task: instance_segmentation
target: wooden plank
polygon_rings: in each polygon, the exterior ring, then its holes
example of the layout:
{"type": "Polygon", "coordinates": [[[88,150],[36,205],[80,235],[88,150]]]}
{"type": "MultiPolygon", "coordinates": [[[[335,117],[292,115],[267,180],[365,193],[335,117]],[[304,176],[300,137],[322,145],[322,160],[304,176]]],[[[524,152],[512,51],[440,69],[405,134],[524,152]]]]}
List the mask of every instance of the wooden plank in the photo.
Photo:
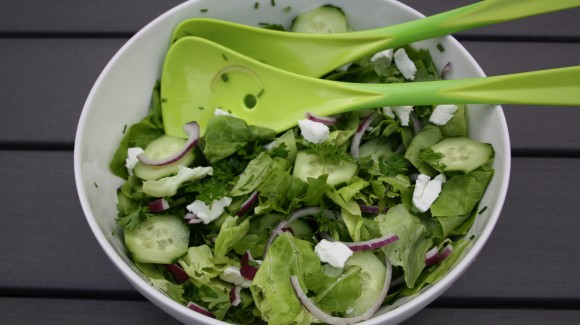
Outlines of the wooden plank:
{"type": "Polygon", "coordinates": [[[0,292],[11,292],[15,290],[45,290],[58,289],[84,291],[88,290],[99,291],[103,290],[133,292],[133,289],[104,254],[90,230],[82,212],[75,188],[73,170],[73,152],[47,151],[1,151],[0,156],[0,178],[3,184],[2,199],[2,218],[0,218],[0,247],[4,248],[2,254],[3,260],[0,264],[0,292]]]}
{"type": "MultiPolygon", "coordinates": [[[[87,300],[60,299],[48,298],[0,298],[0,324],[25,325],[40,323],[46,325],[79,324],[87,325],[116,324],[129,324],[150,325],[163,324],[167,325],[180,323],[157,307],[146,301],[87,300]]],[[[405,325],[440,324],[456,325],[471,324],[523,325],[534,324],[577,324],[580,317],[580,310],[555,310],[466,308],[432,308],[428,307],[404,322],[405,325]]]]}
{"type": "Polygon", "coordinates": [[[0,32],[7,33],[38,33],[42,34],[53,33],[134,33],[161,14],[184,1],[180,0],[125,0],[121,1],[115,0],[85,1],[71,0],[21,0],[17,1],[0,1],[0,32]]]}
{"type": "Polygon", "coordinates": [[[126,39],[25,39],[0,39],[0,95],[2,99],[2,109],[0,109],[0,142],[25,143],[29,142],[52,143],[56,142],[73,144],[77,123],[85,101],[94,82],[109,60],[124,43],[126,39]]]}
{"type": "MultiPolygon", "coordinates": [[[[126,0],[122,1],[104,0],[98,2],[74,0],[21,0],[0,2],[0,33],[84,33],[134,33],[156,17],[173,7],[183,2],[182,0],[126,0]]],[[[524,36],[545,37],[580,37],[580,31],[577,27],[580,20],[580,10],[574,9],[558,13],[554,13],[478,29],[462,33],[462,35],[514,37],[524,36]]],[[[426,15],[432,15],[473,3],[478,1],[472,0],[447,0],[443,1],[401,0],[426,15]]],[[[283,6],[284,2],[278,0],[278,6],[283,6]]],[[[257,2],[270,3],[266,0],[261,0],[257,2]]],[[[254,4],[254,0],[248,0],[249,4],[254,4]]]]}
{"type": "MultiPolygon", "coordinates": [[[[0,39],[0,84],[0,96],[3,100],[0,112],[0,143],[63,143],[72,144],[79,116],[90,89],[107,62],[124,43],[126,39],[89,39],[63,38],[59,39],[0,39]]],[[[580,118],[580,109],[573,107],[508,106],[504,107],[511,136],[512,146],[515,150],[580,151],[580,129],[575,125],[580,118]]],[[[465,41],[465,46],[489,75],[494,75],[568,66],[580,65],[580,43],[529,43],[483,42],[465,41]],[[544,59],[538,59],[540,53],[544,59]]]]}
{"type": "MultiPolygon", "coordinates": [[[[0,151],[0,175],[4,188],[12,190],[3,192],[3,209],[0,221],[0,247],[11,247],[3,251],[3,261],[0,265],[0,292],[56,292],[63,291],[99,295],[108,291],[130,296],[134,291],[104,255],[87,227],[75,191],[72,172],[72,156],[71,152],[45,151],[0,151]]],[[[443,297],[443,302],[470,299],[580,299],[580,284],[577,280],[577,271],[580,267],[580,260],[574,257],[580,249],[580,241],[576,240],[580,222],[576,212],[580,210],[580,186],[580,159],[566,159],[516,158],[513,162],[511,185],[502,215],[488,243],[477,260],[468,271],[443,297]]]]}

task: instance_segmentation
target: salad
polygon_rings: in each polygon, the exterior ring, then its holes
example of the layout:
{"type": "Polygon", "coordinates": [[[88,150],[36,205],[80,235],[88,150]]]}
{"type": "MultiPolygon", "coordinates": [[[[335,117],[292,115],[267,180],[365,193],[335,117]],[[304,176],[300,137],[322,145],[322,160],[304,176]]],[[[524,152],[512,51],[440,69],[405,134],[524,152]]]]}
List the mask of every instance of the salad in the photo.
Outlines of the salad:
{"type": "MultiPolygon", "coordinates": [[[[175,138],[164,134],[159,83],[153,91],[151,108],[147,116],[124,131],[124,136],[110,164],[111,172],[127,180],[117,191],[118,223],[122,228],[129,256],[151,283],[177,302],[205,315],[236,324],[306,324],[315,323],[352,324],[368,319],[382,306],[412,295],[443,277],[470,244],[466,234],[482,209],[478,204],[494,174],[491,164],[494,154],[492,146],[469,138],[464,106],[455,105],[382,107],[325,117],[309,114],[293,128],[279,134],[270,129],[252,125],[218,108],[201,137],[195,120],[183,126],[190,139],[175,138]]],[[[436,68],[428,51],[406,47],[380,52],[328,74],[325,78],[338,81],[382,83],[417,82],[440,79],[450,66],[436,68]]],[[[331,21],[331,30],[347,30],[345,15],[338,7],[324,6],[294,19],[293,30],[316,33],[329,28],[313,22],[331,21]]]]}

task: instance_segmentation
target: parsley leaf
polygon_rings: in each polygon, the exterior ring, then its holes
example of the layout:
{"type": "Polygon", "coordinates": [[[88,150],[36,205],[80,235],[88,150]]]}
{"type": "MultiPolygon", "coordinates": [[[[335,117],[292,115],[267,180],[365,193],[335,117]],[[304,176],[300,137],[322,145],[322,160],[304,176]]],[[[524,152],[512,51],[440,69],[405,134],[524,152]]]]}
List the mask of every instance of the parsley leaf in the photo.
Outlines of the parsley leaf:
{"type": "Polygon", "coordinates": [[[401,173],[406,173],[408,168],[407,160],[403,156],[399,154],[394,154],[386,158],[379,158],[379,168],[382,174],[386,176],[395,176],[401,173]]]}

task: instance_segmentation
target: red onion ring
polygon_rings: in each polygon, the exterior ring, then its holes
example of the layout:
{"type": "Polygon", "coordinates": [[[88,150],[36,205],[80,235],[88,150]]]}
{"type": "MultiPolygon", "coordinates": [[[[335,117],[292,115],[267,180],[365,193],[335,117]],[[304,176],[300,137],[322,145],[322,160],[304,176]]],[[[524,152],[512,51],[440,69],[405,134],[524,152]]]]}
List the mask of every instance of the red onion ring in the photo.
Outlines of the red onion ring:
{"type": "Polygon", "coordinates": [[[387,257],[386,262],[386,275],[384,284],[380,294],[376,302],[364,313],[355,317],[346,318],[333,316],[323,311],[311,301],[301,287],[297,276],[293,274],[290,278],[291,283],[296,293],[297,297],[305,308],[316,318],[326,323],[336,325],[348,325],[357,323],[368,319],[373,316],[382,304],[388,292],[390,285],[392,273],[392,267],[390,262],[387,257]]]}
{"type": "Polygon", "coordinates": [[[441,79],[445,79],[446,76],[451,70],[452,65],[451,62],[448,62],[444,67],[442,70],[440,75],[441,79]]]}
{"type": "Polygon", "coordinates": [[[238,285],[237,285],[229,291],[231,292],[229,293],[230,297],[230,302],[232,306],[238,306],[241,302],[242,301],[241,296],[241,291],[242,287],[238,285]]]}
{"type": "Polygon", "coordinates": [[[327,125],[335,125],[338,121],[336,118],[323,116],[318,115],[308,112],[306,114],[307,119],[311,120],[312,121],[321,123],[327,125]]]}
{"type": "Polygon", "coordinates": [[[170,208],[168,201],[164,198],[160,198],[155,200],[148,203],[146,204],[149,208],[150,212],[155,213],[161,212],[166,210],[170,208]]]}
{"type": "Polygon", "coordinates": [[[254,191],[249,197],[246,201],[243,202],[240,209],[236,213],[237,216],[242,216],[255,204],[258,199],[259,195],[259,191],[254,191]]]}
{"type": "Polygon", "coordinates": [[[380,237],[365,241],[354,242],[350,242],[338,241],[333,238],[327,233],[321,233],[320,236],[324,239],[335,242],[339,242],[342,243],[348,247],[353,251],[362,251],[371,250],[383,247],[398,240],[400,238],[394,234],[388,234],[380,237]]]}
{"type": "Polygon", "coordinates": [[[214,314],[212,313],[207,309],[191,301],[189,303],[188,301],[187,308],[202,314],[209,317],[216,318],[214,314]]]}
{"type": "Polygon", "coordinates": [[[167,264],[163,266],[166,268],[166,269],[178,283],[182,283],[186,282],[189,278],[188,274],[181,267],[176,264],[167,264]]]}
{"type": "Polygon", "coordinates": [[[351,143],[350,151],[351,155],[355,158],[359,158],[360,154],[359,155],[360,144],[362,137],[369,126],[377,115],[378,115],[377,112],[373,112],[373,113],[366,117],[363,121],[359,126],[353,137],[353,139],[351,143]]]}
{"type": "Polygon", "coordinates": [[[319,207],[307,207],[295,211],[288,220],[284,220],[279,223],[273,230],[265,246],[263,256],[265,256],[270,246],[277,236],[284,232],[284,228],[288,227],[291,223],[300,218],[305,216],[314,215],[320,213],[324,216],[329,218],[333,218],[335,217],[332,211],[328,210],[323,210],[319,207]]]}
{"type": "Polygon", "coordinates": [[[257,262],[253,258],[249,250],[247,250],[243,255],[240,261],[241,266],[240,269],[240,274],[247,279],[252,280],[253,280],[258,270],[258,267],[256,267],[250,264],[250,262],[257,262]]]}
{"type": "Polygon", "coordinates": [[[452,253],[454,248],[452,245],[453,244],[447,244],[444,248],[442,252],[439,255],[439,261],[441,261],[445,259],[452,253]]]}
{"type": "Polygon", "coordinates": [[[179,151],[172,155],[168,157],[161,159],[156,160],[150,158],[146,156],[142,153],[137,156],[140,162],[147,165],[156,166],[162,166],[170,164],[175,162],[182,158],[183,156],[197,145],[199,140],[199,125],[195,121],[187,123],[183,126],[184,133],[189,137],[187,141],[184,145],[179,151]]]}

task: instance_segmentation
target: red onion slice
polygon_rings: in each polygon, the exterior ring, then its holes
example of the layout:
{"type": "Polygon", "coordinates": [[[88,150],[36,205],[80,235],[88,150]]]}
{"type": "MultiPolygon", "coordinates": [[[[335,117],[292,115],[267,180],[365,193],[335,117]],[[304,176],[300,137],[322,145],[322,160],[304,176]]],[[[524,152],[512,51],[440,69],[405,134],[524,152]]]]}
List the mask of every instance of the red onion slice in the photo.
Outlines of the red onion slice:
{"type": "Polygon", "coordinates": [[[320,236],[324,239],[335,242],[339,242],[342,243],[348,247],[353,251],[362,251],[371,250],[383,247],[398,240],[400,238],[394,234],[388,234],[380,237],[365,241],[354,242],[350,242],[338,241],[333,238],[327,233],[321,233],[320,236]]]}
{"type": "Polygon", "coordinates": [[[359,205],[361,212],[365,213],[376,214],[383,213],[389,210],[385,207],[382,211],[379,206],[373,205],[369,206],[365,205],[359,205]]]}
{"type": "Polygon", "coordinates": [[[451,70],[452,65],[451,62],[448,62],[444,67],[442,70],[440,75],[441,79],[445,79],[446,76],[451,70]]]}
{"type": "Polygon", "coordinates": [[[359,158],[360,154],[359,155],[360,143],[364,134],[366,130],[378,114],[374,111],[373,113],[366,117],[363,121],[359,126],[356,132],[353,137],[353,139],[351,143],[350,151],[351,155],[355,158],[359,158]]]}
{"type": "Polygon", "coordinates": [[[146,204],[149,208],[150,212],[155,213],[161,212],[166,210],[170,208],[168,201],[164,198],[160,198],[155,200],[148,203],[146,204]]]}
{"type": "Polygon", "coordinates": [[[236,212],[237,217],[238,216],[243,216],[257,201],[259,196],[259,192],[258,191],[254,191],[249,197],[247,200],[242,203],[240,210],[236,212]]]}
{"type": "Polygon", "coordinates": [[[452,245],[453,244],[447,244],[444,248],[442,252],[439,255],[439,261],[441,261],[445,259],[452,253],[454,248],[452,245]]]}
{"type": "Polygon", "coordinates": [[[450,243],[445,246],[441,252],[439,252],[437,246],[434,247],[426,253],[426,258],[425,262],[426,266],[430,266],[438,263],[442,261],[448,257],[453,251],[453,247],[450,243]]]}
{"type": "Polygon", "coordinates": [[[232,306],[238,306],[241,302],[242,301],[241,296],[241,291],[242,287],[238,285],[237,285],[229,291],[231,292],[229,293],[230,297],[230,302],[232,306]]]}
{"type": "Polygon", "coordinates": [[[253,280],[258,270],[258,267],[253,266],[250,262],[256,262],[253,258],[249,250],[247,250],[242,257],[240,261],[241,265],[240,270],[240,274],[247,279],[252,280],[253,280]]]}
{"type": "Polygon", "coordinates": [[[216,318],[214,314],[212,313],[207,309],[191,301],[187,304],[187,308],[202,314],[209,317],[216,318]]]}
{"type": "Polygon", "coordinates": [[[323,116],[318,115],[308,112],[306,114],[307,119],[311,120],[312,121],[321,123],[327,125],[334,125],[336,124],[338,120],[336,118],[323,116]]]}
{"type": "Polygon", "coordinates": [[[348,325],[357,323],[368,319],[375,314],[382,304],[388,292],[390,285],[392,273],[392,267],[390,261],[386,258],[386,275],[383,287],[377,301],[364,313],[358,316],[349,318],[337,317],[331,315],[322,310],[311,301],[301,287],[297,275],[290,276],[290,280],[298,298],[306,309],[316,318],[326,323],[336,325],[348,325]]]}
{"type": "Polygon", "coordinates": [[[437,246],[436,246],[426,252],[425,262],[426,266],[434,265],[435,264],[439,261],[439,257],[438,250],[437,246]]]}
{"type": "Polygon", "coordinates": [[[300,218],[305,216],[314,215],[320,213],[324,216],[330,218],[334,218],[335,216],[333,212],[329,210],[323,210],[319,207],[309,207],[296,210],[287,221],[285,220],[281,221],[273,230],[265,246],[263,256],[265,256],[270,246],[277,236],[284,232],[283,228],[288,228],[291,223],[300,218]]]}
{"type": "Polygon", "coordinates": [[[178,283],[182,283],[186,282],[189,278],[188,274],[181,267],[176,264],[167,264],[163,266],[167,269],[167,270],[178,283]]]}
{"type": "Polygon", "coordinates": [[[142,153],[136,157],[144,164],[154,166],[162,166],[170,164],[175,162],[182,158],[186,154],[198,144],[199,138],[199,125],[194,121],[185,124],[183,128],[184,131],[189,138],[182,148],[178,152],[168,157],[161,159],[152,159],[146,156],[142,153]]]}
{"type": "Polygon", "coordinates": [[[192,213],[188,213],[182,218],[185,219],[188,223],[189,224],[198,224],[203,222],[203,220],[199,218],[196,214],[192,213]]]}

